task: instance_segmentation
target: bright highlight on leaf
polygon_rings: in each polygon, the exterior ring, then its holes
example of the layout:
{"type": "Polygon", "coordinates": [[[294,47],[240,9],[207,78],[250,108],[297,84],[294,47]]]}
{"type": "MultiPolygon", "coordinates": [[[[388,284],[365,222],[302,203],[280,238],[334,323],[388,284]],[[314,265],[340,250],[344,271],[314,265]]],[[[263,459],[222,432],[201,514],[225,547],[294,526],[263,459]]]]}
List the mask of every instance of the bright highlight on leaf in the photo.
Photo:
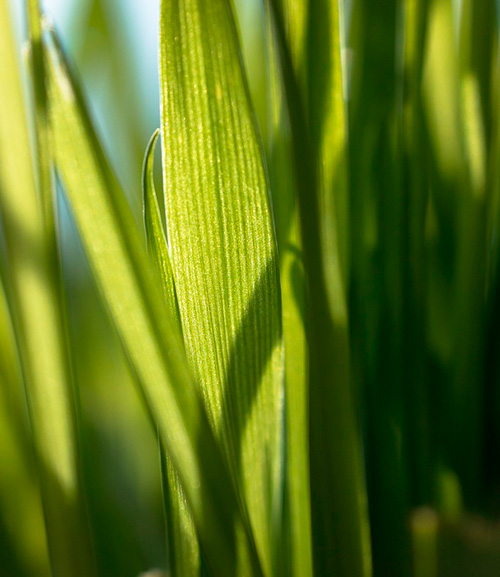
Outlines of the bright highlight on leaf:
{"type": "Polygon", "coordinates": [[[271,576],[273,569],[276,531],[281,525],[281,479],[283,415],[283,359],[277,253],[264,163],[239,54],[237,35],[230,2],[223,0],[172,1],[164,0],[161,5],[160,38],[160,74],[161,86],[163,174],[169,245],[187,355],[204,397],[210,420],[222,447],[242,504],[247,512],[265,574],[271,576]]]}
{"type": "Polygon", "coordinates": [[[231,482],[225,475],[225,468],[185,360],[183,348],[175,322],[164,303],[131,213],[121,190],[104,158],[91,125],[82,97],[69,72],[52,32],[48,47],[51,123],[55,160],[65,186],[93,271],[162,439],[179,475],[209,563],[219,574],[233,574],[240,555],[250,567],[255,563],[253,545],[249,540],[231,482]]]}
{"type": "MultiPolygon", "coordinates": [[[[161,467],[166,528],[167,532],[167,547],[170,571],[173,577],[196,577],[200,572],[200,553],[197,534],[189,508],[177,474],[171,460],[165,452],[163,444],[160,444],[161,458],[161,467]]],[[[151,138],[146,151],[143,169],[143,190],[144,222],[148,249],[161,280],[164,298],[180,331],[181,327],[174,282],[166,238],[155,189],[153,172],[155,147],[159,136],[158,129],[151,138]]]]}

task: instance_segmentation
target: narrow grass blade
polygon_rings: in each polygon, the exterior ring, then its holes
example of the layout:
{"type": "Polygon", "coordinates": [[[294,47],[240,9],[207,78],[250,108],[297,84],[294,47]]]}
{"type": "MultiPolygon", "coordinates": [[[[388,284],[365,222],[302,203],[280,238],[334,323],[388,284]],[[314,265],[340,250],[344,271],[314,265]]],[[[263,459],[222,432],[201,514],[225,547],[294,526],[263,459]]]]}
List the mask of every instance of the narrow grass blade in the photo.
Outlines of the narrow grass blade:
{"type": "Polygon", "coordinates": [[[311,471],[313,503],[313,536],[315,544],[315,567],[322,573],[340,572],[347,575],[371,575],[371,556],[366,491],[361,453],[360,425],[357,416],[354,389],[352,385],[349,322],[347,303],[350,252],[349,227],[348,158],[346,110],[344,99],[340,36],[340,2],[325,0],[310,3],[308,23],[308,114],[310,134],[310,153],[316,164],[317,210],[321,265],[321,274],[325,300],[315,313],[319,336],[324,341],[323,358],[318,359],[317,381],[311,380],[310,390],[311,418],[311,471]],[[322,325],[325,314],[329,315],[330,326],[321,334],[322,325]],[[337,560],[331,552],[331,542],[337,543],[338,551],[337,560]],[[330,509],[323,507],[323,500],[330,500],[330,509]],[[335,474],[337,478],[332,491],[331,480],[335,474]],[[325,463],[324,454],[330,455],[329,462],[325,463]],[[339,467],[346,468],[341,476],[338,472],[339,467]]]}
{"type": "Polygon", "coordinates": [[[40,478],[51,561],[54,575],[93,575],[92,555],[79,478],[73,401],[70,388],[71,376],[67,357],[56,263],[52,244],[47,237],[43,211],[41,210],[32,167],[28,125],[24,109],[24,103],[7,2],[2,0],[0,4],[0,56],[2,63],[0,74],[2,89],[0,96],[0,195],[7,259],[7,286],[27,393],[34,443],[40,469],[40,478]]]}
{"type": "Polygon", "coordinates": [[[274,3],[274,9],[277,13],[283,27],[283,30],[286,36],[291,61],[297,78],[297,82],[303,96],[306,97],[307,93],[308,61],[309,12],[310,12],[312,0],[276,0],[274,3]]]}
{"type": "Polygon", "coordinates": [[[342,162],[338,154],[345,154],[340,64],[339,27],[338,7],[336,2],[309,5],[308,18],[307,75],[312,67],[317,71],[314,57],[321,55],[323,68],[317,84],[301,85],[300,72],[291,47],[297,40],[289,40],[286,23],[290,19],[283,2],[271,1],[291,126],[297,182],[305,266],[308,282],[307,320],[310,364],[311,486],[313,521],[314,567],[321,574],[369,575],[371,571],[366,501],[359,430],[350,376],[349,337],[343,267],[347,265],[340,238],[346,231],[341,232],[347,221],[336,213],[346,198],[346,189],[336,198],[332,186],[342,182],[342,162]],[[327,33],[316,39],[317,29],[324,33],[326,26],[327,33]],[[325,127],[333,128],[334,132],[329,134],[325,127]],[[318,49],[316,42],[326,43],[318,49]]]}
{"type": "Polygon", "coordinates": [[[43,56],[41,14],[38,0],[25,0],[30,42],[29,61],[35,110],[34,118],[35,129],[34,133],[35,139],[35,166],[37,181],[41,199],[44,220],[48,241],[55,245],[55,223],[54,198],[55,190],[52,183],[51,164],[51,157],[48,126],[49,118],[47,104],[47,93],[45,83],[45,64],[43,56]]]}
{"type": "MultiPolygon", "coordinates": [[[[485,383],[485,436],[486,448],[485,455],[497,454],[500,449],[500,434],[498,414],[499,400],[498,391],[499,374],[498,353],[499,334],[500,294],[500,247],[498,234],[500,219],[500,165],[494,160],[499,158],[500,150],[500,107],[498,98],[500,87],[500,56],[498,52],[492,59],[491,98],[492,103],[491,112],[491,130],[489,158],[489,172],[488,177],[490,182],[487,201],[487,244],[488,250],[487,273],[487,327],[485,343],[484,373],[485,383]]],[[[490,488],[497,485],[497,481],[500,477],[500,464],[494,459],[487,458],[483,461],[486,481],[490,488]]],[[[497,44],[499,39],[497,30],[497,44]]]]}
{"type": "Polygon", "coordinates": [[[27,575],[38,575],[45,577],[50,576],[50,568],[40,492],[37,481],[36,468],[29,428],[21,375],[11,319],[2,282],[0,288],[0,461],[2,465],[2,474],[0,478],[0,522],[12,544],[12,550],[27,575]]]}
{"type": "Polygon", "coordinates": [[[243,566],[247,575],[260,575],[259,562],[231,481],[208,422],[205,411],[186,363],[181,338],[161,296],[161,289],[140,239],[139,232],[122,192],[105,159],[92,127],[82,96],[67,67],[55,36],[52,32],[47,46],[48,52],[49,97],[55,160],[63,180],[90,264],[103,297],[166,449],[177,472],[192,514],[208,564],[215,575],[236,575],[243,566]]]}
{"type": "Polygon", "coordinates": [[[483,357],[486,320],[487,260],[489,249],[487,245],[487,228],[488,192],[492,187],[498,160],[491,152],[491,73],[497,50],[496,41],[498,32],[495,2],[488,0],[479,3],[467,1],[463,4],[462,25],[459,54],[460,70],[460,105],[466,167],[466,187],[459,203],[456,285],[453,396],[450,400],[453,442],[448,445],[452,465],[458,474],[463,486],[465,504],[470,508],[476,509],[483,500],[484,490],[480,459],[483,430],[484,389],[476,384],[483,381],[483,357]],[[457,441],[461,446],[460,451],[456,451],[457,441]]]}
{"type": "Polygon", "coordinates": [[[291,135],[279,64],[279,54],[272,25],[268,17],[268,31],[269,93],[271,117],[269,152],[270,158],[270,175],[274,214],[280,259],[280,277],[283,317],[283,331],[285,351],[286,423],[287,438],[285,467],[286,479],[283,560],[283,575],[309,577],[313,574],[309,466],[309,412],[308,389],[308,355],[305,325],[305,300],[306,282],[304,270],[296,185],[294,174],[291,135]]]}
{"type": "Polygon", "coordinates": [[[161,131],[157,130],[151,138],[146,151],[143,172],[143,191],[144,223],[148,250],[160,275],[165,300],[171,312],[172,318],[177,320],[179,332],[181,327],[174,281],[167,241],[162,221],[160,209],[155,189],[153,171],[155,147],[161,131]]]}
{"type": "MultiPolygon", "coordinates": [[[[462,21],[461,41],[457,47],[453,21],[453,6],[449,0],[435,0],[430,3],[427,56],[424,68],[424,101],[433,159],[432,197],[438,218],[439,232],[434,250],[437,263],[431,270],[432,279],[442,277],[442,297],[433,286],[430,292],[430,317],[447,316],[438,329],[442,334],[439,341],[432,326],[430,336],[438,351],[443,376],[439,379],[441,410],[445,412],[438,431],[441,464],[445,471],[444,480],[454,474],[461,489],[466,506],[476,508],[483,495],[480,476],[481,419],[483,407],[482,388],[476,385],[482,381],[482,362],[487,267],[486,212],[488,190],[493,172],[488,172],[489,142],[485,125],[486,112],[483,107],[488,91],[483,83],[482,62],[478,64],[476,48],[471,45],[477,36],[470,31],[477,26],[479,13],[486,9],[488,3],[464,3],[465,12],[462,21]]],[[[493,57],[486,52],[481,56],[491,62],[493,57]]]]}
{"type": "Polygon", "coordinates": [[[403,133],[404,155],[403,159],[404,223],[405,238],[403,248],[407,255],[402,264],[403,272],[403,350],[406,379],[405,387],[408,411],[408,449],[411,456],[409,467],[411,506],[417,507],[432,503],[432,493],[434,468],[430,421],[430,394],[427,349],[428,318],[427,312],[425,223],[429,198],[429,173],[426,158],[428,147],[428,137],[424,128],[425,124],[422,102],[422,73],[427,26],[428,0],[405,0],[403,91],[403,133]]]}
{"type": "MultiPolygon", "coordinates": [[[[160,441],[162,482],[167,534],[168,565],[172,577],[200,577],[200,554],[196,530],[177,474],[160,441]]],[[[161,279],[164,298],[171,313],[171,317],[176,320],[180,332],[181,330],[180,320],[175,291],[174,281],[166,239],[155,189],[153,172],[155,147],[160,133],[158,129],[153,135],[146,150],[143,172],[143,192],[144,220],[148,250],[161,279]]]]}
{"type": "MultiPolygon", "coordinates": [[[[434,391],[433,401],[436,406],[434,414],[440,416],[433,426],[435,459],[437,467],[433,481],[436,506],[443,515],[449,507],[446,497],[447,486],[454,486],[460,494],[460,484],[457,480],[456,471],[452,471],[446,445],[457,446],[455,437],[450,428],[450,405],[447,398],[455,399],[451,382],[451,370],[453,355],[452,344],[455,338],[454,323],[455,306],[453,284],[456,269],[457,217],[457,197],[463,193],[463,185],[466,181],[460,110],[459,66],[451,0],[429,0],[427,31],[423,67],[422,94],[425,128],[428,135],[429,200],[428,213],[433,217],[433,228],[427,227],[426,236],[428,260],[427,273],[428,342],[429,356],[432,360],[428,377],[430,391],[434,391]]],[[[452,508],[456,508],[462,498],[458,495],[452,508]]]]}
{"type": "Polygon", "coordinates": [[[272,573],[274,535],[281,527],[282,471],[283,365],[280,300],[275,239],[261,148],[257,136],[246,83],[240,60],[238,41],[230,2],[226,0],[164,0],[161,5],[160,38],[160,64],[164,184],[169,244],[186,349],[205,400],[211,423],[220,441],[233,477],[240,490],[239,499],[246,506],[265,575],[272,573]]]}
{"type": "Polygon", "coordinates": [[[365,440],[374,573],[404,576],[410,572],[410,543],[407,520],[409,502],[407,409],[406,404],[406,373],[403,357],[404,269],[406,233],[404,214],[403,162],[402,55],[402,2],[395,0],[386,1],[382,10],[370,1],[358,0],[353,5],[351,43],[354,52],[349,109],[351,240],[351,259],[352,269],[350,299],[352,356],[364,408],[365,440]]]}

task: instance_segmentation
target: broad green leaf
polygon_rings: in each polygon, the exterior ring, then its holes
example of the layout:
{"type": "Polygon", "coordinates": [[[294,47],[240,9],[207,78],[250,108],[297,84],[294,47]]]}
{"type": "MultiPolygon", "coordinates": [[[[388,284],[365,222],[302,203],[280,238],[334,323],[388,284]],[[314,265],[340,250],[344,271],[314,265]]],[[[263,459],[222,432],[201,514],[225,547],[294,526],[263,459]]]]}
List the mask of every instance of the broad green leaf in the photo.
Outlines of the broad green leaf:
{"type": "Polygon", "coordinates": [[[283,317],[283,331],[285,351],[285,384],[287,452],[285,466],[286,482],[284,523],[283,574],[307,577],[313,575],[309,467],[308,351],[304,319],[305,309],[305,280],[300,229],[300,218],[298,212],[296,183],[294,177],[292,146],[289,122],[282,86],[276,40],[268,17],[269,91],[271,118],[269,152],[270,158],[269,167],[276,229],[280,259],[280,277],[283,317]]]}
{"type": "Polygon", "coordinates": [[[31,153],[28,127],[15,48],[6,0],[0,1],[0,58],[2,63],[0,74],[0,194],[2,225],[6,249],[6,281],[27,395],[31,425],[40,472],[40,479],[51,561],[54,575],[93,575],[93,566],[79,478],[73,402],[70,388],[71,377],[66,350],[63,317],[60,298],[58,273],[53,244],[47,236],[44,215],[41,209],[31,162],[31,153]]]}
{"type": "Polygon", "coordinates": [[[305,269],[308,282],[307,320],[310,367],[309,371],[311,476],[314,560],[315,571],[322,574],[369,575],[371,570],[366,501],[360,441],[350,374],[349,333],[346,298],[347,240],[346,136],[342,94],[342,77],[340,68],[339,15],[337,2],[310,3],[307,14],[308,30],[306,84],[301,83],[301,72],[293,48],[298,39],[290,38],[293,29],[287,29],[287,23],[295,17],[295,3],[285,3],[272,0],[271,4],[291,125],[295,168],[297,181],[305,269]]]}
{"type": "Polygon", "coordinates": [[[243,566],[247,575],[260,574],[256,553],[229,476],[209,424],[205,411],[186,363],[180,335],[161,295],[160,289],[126,200],[104,157],[91,123],[81,94],[65,63],[63,55],[52,32],[48,46],[49,101],[55,161],[63,181],[88,258],[96,280],[162,440],[176,470],[192,513],[208,564],[215,575],[236,575],[243,566]]]}
{"type": "Polygon", "coordinates": [[[237,35],[230,0],[163,0],[161,4],[160,35],[160,64],[164,185],[169,245],[186,350],[204,398],[211,424],[221,444],[233,478],[239,489],[239,498],[246,507],[265,575],[272,573],[274,543],[281,529],[283,393],[283,359],[277,253],[263,160],[240,59],[237,35]]]}
{"type": "MultiPolygon", "coordinates": [[[[200,573],[200,554],[196,530],[177,474],[169,458],[165,453],[163,446],[160,442],[163,495],[165,510],[165,519],[167,530],[167,542],[169,569],[172,577],[198,577],[200,573]]],[[[148,250],[161,279],[165,301],[177,323],[180,331],[181,329],[173,276],[167,244],[154,184],[153,168],[155,147],[159,134],[158,129],[151,138],[146,151],[143,172],[143,192],[144,220],[148,250]]]]}

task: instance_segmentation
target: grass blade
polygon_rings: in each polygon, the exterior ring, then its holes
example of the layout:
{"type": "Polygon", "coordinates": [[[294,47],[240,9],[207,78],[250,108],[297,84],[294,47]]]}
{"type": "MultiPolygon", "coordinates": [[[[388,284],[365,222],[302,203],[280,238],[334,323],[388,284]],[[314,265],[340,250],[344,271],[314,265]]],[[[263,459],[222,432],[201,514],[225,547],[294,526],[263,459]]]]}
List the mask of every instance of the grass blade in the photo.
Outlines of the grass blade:
{"type": "Polygon", "coordinates": [[[487,264],[488,248],[487,229],[484,224],[487,220],[488,192],[492,187],[497,158],[492,155],[490,146],[491,124],[491,73],[497,47],[496,3],[489,0],[479,3],[467,1],[463,4],[462,25],[459,52],[460,74],[460,106],[466,166],[463,195],[459,197],[458,235],[455,289],[456,293],[455,310],[454,369],[452,374],[453,392],[449,405],[451,429],[447,447],[451,465],[458,474],[463,488],[465,504],[471,509],[478,507],[483,498],[484,490],[480,456],[483,431],[482,419],[485,402],[483,389],[476,385],[484,379],[483,366],[484,337],[486,324],[487,264]],[[462,446],[457,450],[457,442],[462,446]]]}
{"type": "MultiPolygon", "coordinates": [[[[284,575],[311,576],[313,571],[309,466],[309,440],[308,353],[305,327],[304,323],[306,282],[303,261],[303,252],[297,201],[297,189],[294,177],[293,156],[290,128],[279,65],[279,53],[271,23],[268,17],[269,94],[271,113],[269,161],[274,214],[280,259],[280,277],[283,317],[283,331],[285,351],[286,423],[287,436],[284,553],[284,575]]],[[[298,20],[303,13],[299,10],[296,15],[298,20]]],[[[298,46],[296,50],[300,55],[301,51],[298,46]]]]}
{"type": "Polygon", "coordinates": [[[234,479],[240,489],[240,499],[246,506],[265,574],[272,573],[274,532],[281,525],[281,463],[283,382],[281,316],[276,248],[262,155],[240,59],[238,41],[230,2],[226,0],[164,0],[161,5],[160,42],[160,63],[164,183],[168,232],[174,276],[187,353],[201,387],[212,425],[219,438],[234,479]]]}
{"type": "Polygon", "coordinates": [[[427,308],[425,222],[429,197],[429,178],[426,159],[428,144],[422,105],[422,71],[427,24],[428,0],[405,0],[404,83],[403,101],[404,105],[403,128],[404,155],[403,159],[404,215],[404,249],[408,256],[403,262],[403,340],[404,344],[403,351],[406,376],[406,393],[408,413],[409,451],[411,455],[410,468],[410,483],[412,506],[417,507],[432,503],[433,470],[430,425],[429,377],[427,363],[427,337],[428,327],[427,308]]]}
{"type": "Polygon", "coordinates": [[[153,169],[155,147],[160,133],[158,129],[151,138],[146,151],[143,172],[143,189],[144,223],[148,250],[160,275],[164,297],[172,316],[178,324],[179,332],[181,327],[174,281],[173,272],[160,210],[154,184],[153,169]]]}
{"type": "Polygon", "coordinates": [[[7,286],[27,393],[30,417],[39,467],[44,509],[52,568],[55,575],[93,575],[93,563],[79,476],[73,401],[70,387],[71,375],[67,356],[64,332],[63,312],[60,305],[59,280],[53,245],[47,236],[44,214],[40,207],[33,171],[27,121],[24,110],[24,101],[6,1],[0,1],[0,54],[2,62],[0,81],[3,88],[0,97],[0,195],[7,259],[7,286]]]}
{"type": "MultiPolygon", "coordinates": [[[[167,546],[170,572],[173,577],[198,577],[200,573],[200,554],[196,530],[177,474],[160,441],[163,494],[165,509],[165,518],[167,530],[167,546]]],[[[143,172],[143,188],[144,220],[148,250],[161,279],[164,297],[172,316],[176,321],[180,332],[181,327],[172,269],[166,239],[155,189],[153,172],[155,147],[159,134],[159,129],[153,134],[146,151],[143,172]]]]}
{"type": "Polygon", "coordinates": [[[51,158],[48,123],[49,119],[47,103],[47,93],[45,83],[45,67],[42,44],[42,30],[40,9],[38,0],[26,0],[26,9],[29,32],[30,45],[29,60],[35,109],[35,129],[34,133],[36,142],[35,166],[37,175],[38,185],[42,202],[43,216],[49,242],[56,244],[55,231],[54,190],[51,171],[51,158]]]}
{"type": "MultiPolygon", "coordinates": [[[[29,427],[22,384],[22,380],[11,320],[2,281],[0,285],[0,462],[4,464],[0,481],[0,525],[4,528],[21,567],[18,571],[25,575],[39,575],[45,577],[50,576],[50,567],[48,555],[41,499],[37,481],[36,468],[32,444],[29,434],[29,427]],[[29,525],[30,531],[25,530],[29,525]]],[[[3,569],[8,572],[7,551],[1,551],[0,556],[3,569]]]]}
{"type": "Polygon", "coordinates": [[[240,566],[246,567],[248,575],[261,574],[253,543],[241,514],[235,493],[186,363],[181,339],[162,299],[159,285],[149,264],[137,227],[121,190],[106,162],[94,132],[81,94],[69,71],[53,32],[48,45],[50,90],[49,97],[55,160],[63,180],[88,258],[95,277],[163,442],[177,472],[196,525],[204,553],[213,573],[223,575],[237,575],[240,566]]]}
{"type": "MultiPolygon", "coordinates": [[[[310,366],[309,384],[311,403],[310,413],[311,437],[311,484],[315,570],[322,574],[369,575],[371,570],[365,492],[358,425],[350,379],[349,339],[346,300],[339,235],[342,223],[334,213],[338,210],[330,187],[336,164],[328,164],[327,156],[329,152],[327,140],[321,143],[323,114],[332,114],[328,119],[342,123],[337,106],[342,98],[338,82],[340,57],[338,8],[335,2],[321,4],[323,10],[310,6],[308,16],[309,26],[308,67],[315,59],[314,26],[328,26],[328,33],[323,39],[327,44],[319,51],[326,57],[328,68],[321,77],[320,94],[313,96],[303,89],[291,47],[295,41],[288,39],[286,23],[290,18],[283,3],[273,0],[271,4],[280,53],[281,65],[291,125],[299,198],[302,238],[309,296],[307,318],[310,366]],[[310,103],[316,98],[325,99],[326,109],[315,110],[310,103]]],[[[340,150],[344,147],[342,131],[333,134],[334,139],[340,136],[340,150]]],[[[334,156],[339,152],[339,148],[334,148],[334,156]]]]}
{"type": "Polygon", "coordinates": [[[352,44],[355,49],[349,109],[350,174],[352,231],[351,238],[352,275],[350,296],[353,355],[364,411],[368,495],[369,499],[374,573],[405,576],[410,570],[410,543],[407,522],[409,500],[408,469],[408,437],[403,338],[404,289],[405,199],[403,184],[403,107],[402,42],[404,38],[400,32],[403,10],[400,0],[388,0],[380,10],[370,1],[358,0],[353,7],[352,44]]]}

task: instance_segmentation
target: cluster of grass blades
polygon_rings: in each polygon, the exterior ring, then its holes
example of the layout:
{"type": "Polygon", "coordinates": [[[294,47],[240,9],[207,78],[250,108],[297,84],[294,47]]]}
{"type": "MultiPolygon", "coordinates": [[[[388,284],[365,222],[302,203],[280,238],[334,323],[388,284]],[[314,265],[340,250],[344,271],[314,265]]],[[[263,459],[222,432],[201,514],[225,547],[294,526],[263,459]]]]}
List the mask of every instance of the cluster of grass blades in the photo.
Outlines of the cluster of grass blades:
{"type": "Polygon", "coordinates": [[[71,330],[58,197],[64,195],[103,304],[120,343],[157,440],[166,534],[165,570],[172,577],[441,577],[497,575],[500,564],[500,272],[500,107],[499,14],[495,0],[395,0],[265,0],[262,4],[266,113],[257,117],[240,49],[240,32],[231,0],[160,0],[159,68],[161,123],[145,150],[142,184],[143,221],[139,226],[97,134],[83,92],[52,26],[44,19],[37,0],[23,2],[30,36],[24,59],[18,54],[7,0],[0,2],[0,575],[74,577],[135,575],[149,565],[128,564],[131,535],[116,522],[103,531],[98,522],[106,493],[90,481],[95,464],[85,450],[81,392],[74,368],[75,331],[71,330]],[[162,187],[154,184],[155,149],[161,145],[162,187]],[[118,542],[119,555],[107,557],[106,547],[118,542]]]}

